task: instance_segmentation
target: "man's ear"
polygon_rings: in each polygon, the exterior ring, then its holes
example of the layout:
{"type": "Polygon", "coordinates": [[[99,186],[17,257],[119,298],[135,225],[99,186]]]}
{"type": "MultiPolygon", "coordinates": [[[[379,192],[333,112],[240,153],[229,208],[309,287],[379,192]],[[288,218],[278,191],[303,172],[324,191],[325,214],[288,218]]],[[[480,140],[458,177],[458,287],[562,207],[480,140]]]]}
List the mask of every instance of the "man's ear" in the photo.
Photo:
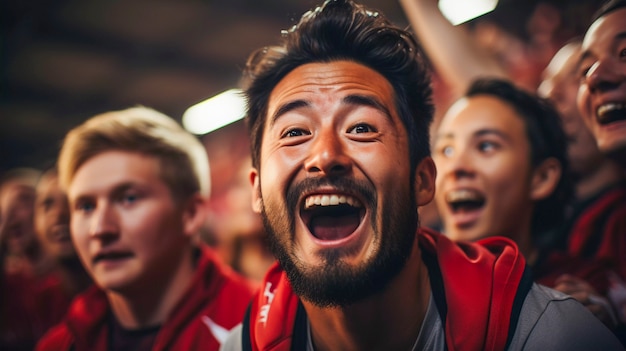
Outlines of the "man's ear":
{"type": "Polygon", "coordinates": [[[206,209],[207,203],[207,199],[200,194],[194,194],[185,202],[183,216],[183,220],[184,230],[185,234],[191,237],[195,235],[204,223],[207,214],[206,209]]]}
{"type": "Polygon", "coordinates": [[[252,199],[252,208],[255,213],[261,213],[262,207],[262,199],[260,185],[260,179],[259,174],[256,168],[252,168],[250,172],[250,180],[252,188],[251,201],[252,199]]]}
{"type": "Polygon", "coordinates": [[[416,169],[415,174],[415,194],[418,207],[419,206],[423,206],[431,202],[434,196],[435,190],[436,167],[431,157],[426,157],[421,160],[416,169]]]}
{"type": "Polygon", "coordinates": [[[554,158],[548,158],[538,165],[533,172],[530,195],[532,200],[536,201],[544,199],[550,196],[550,194],[554,191],[558,184],[562,174],[562,170],[560,162],[554,158]]]}

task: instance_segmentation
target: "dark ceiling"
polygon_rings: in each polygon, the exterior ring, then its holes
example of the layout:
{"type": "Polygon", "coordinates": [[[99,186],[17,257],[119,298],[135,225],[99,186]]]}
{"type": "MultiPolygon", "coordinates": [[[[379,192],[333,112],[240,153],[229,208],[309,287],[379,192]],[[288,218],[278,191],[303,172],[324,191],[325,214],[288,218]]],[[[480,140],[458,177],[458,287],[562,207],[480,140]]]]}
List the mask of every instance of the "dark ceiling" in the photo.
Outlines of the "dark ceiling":
{"type": "MultiPolygon", "coordinates": [[[[245,57],[255,48],[277,42],[281,29],[290,27],[302,13],[319,2],[310,0],[69,0],[3,0],[0,5],[1,52],[0,93],[0,172],[19,166],[39,167],[54,158],[65,132],[94,114],[139,104],[150,106],[179,120],[187,107],[219,92],[236,86],[245,57]]],[[[533,1],[500,0],[501,22],[521,27],[533,1]]],[[[399,25],[406,26],[406,19],[396,0],[362,0],[364,4],[377,8],[399,25]]]]}

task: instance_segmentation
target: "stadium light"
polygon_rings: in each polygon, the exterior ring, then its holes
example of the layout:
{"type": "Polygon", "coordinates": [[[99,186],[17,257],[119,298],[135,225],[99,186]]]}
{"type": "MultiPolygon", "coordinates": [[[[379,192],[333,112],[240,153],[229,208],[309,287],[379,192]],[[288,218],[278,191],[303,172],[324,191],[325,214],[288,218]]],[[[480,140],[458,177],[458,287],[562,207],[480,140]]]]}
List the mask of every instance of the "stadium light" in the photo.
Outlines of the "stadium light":
{"type": "Polygon", "coordinates": [[[182,118],[183,127],[190,132],[197,135],[203,135],[239,120],[244,117],[246,110],[246,103],[241,89],[230,89],[192,106],[185,111],[182,118]]]}
{"type": "Polygon", "coordinates": [[[490,12],[496,8],[498,0],[440,0],[438,4],[439,8],[445,17],[454,25],[458,25],[490,12]]]}

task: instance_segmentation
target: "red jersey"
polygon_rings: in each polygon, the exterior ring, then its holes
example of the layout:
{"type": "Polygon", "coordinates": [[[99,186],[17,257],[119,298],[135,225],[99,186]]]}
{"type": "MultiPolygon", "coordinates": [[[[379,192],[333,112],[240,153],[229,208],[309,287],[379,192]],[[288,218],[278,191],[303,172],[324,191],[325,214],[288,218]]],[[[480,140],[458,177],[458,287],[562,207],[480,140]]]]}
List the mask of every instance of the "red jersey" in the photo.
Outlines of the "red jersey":
{"type": "MultiPolygon", "coordinates": [[[[254,290],[251,284],[221,262],[209,248],[203,248],[197,266],[192,284],[160,328],[155,340],[152,350],[218,350],[226,333],[241,321],[254,290]]],[[[63,322],[48,332],[37,345],[37,350],[105,351],[115,348],[108,345],[108,329],[107,316],[110,312],[110,306],[104,291],[94,285],[73,301],[63,322]]]]}
{"type": "Polygon", "coordinates": [[[587,281],[602,295],[607,296],[612,288],[612,275],[626,282],[626,184],[621,184],[607,189],[594,197],[581,203],[576,207],[562,233],[561,242],[556,243],[557,247],[539,262],[534,268],[537,281],[548,286],[554,286],[554,280],[563,273],[572,274],[587,281]]]}

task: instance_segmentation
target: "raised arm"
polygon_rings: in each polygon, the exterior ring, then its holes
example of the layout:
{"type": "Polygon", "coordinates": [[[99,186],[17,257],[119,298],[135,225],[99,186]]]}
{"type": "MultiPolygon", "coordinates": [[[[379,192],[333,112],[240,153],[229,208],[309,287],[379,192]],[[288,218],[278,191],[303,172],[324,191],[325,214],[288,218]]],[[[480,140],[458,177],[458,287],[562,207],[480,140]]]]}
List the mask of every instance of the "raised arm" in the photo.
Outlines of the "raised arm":
{"type": "Polygon", "coordinates": [[[481,50],[463,27],[452,25],[443,15],[438,7],[438,0],[399,0],[412,27],[437,72],[454,91],[454,96],[461,96],[472,81],[479,77],[486,76],[494,76],[504,78],[508,78],[507,74],[492,56],[481,50]]]}

